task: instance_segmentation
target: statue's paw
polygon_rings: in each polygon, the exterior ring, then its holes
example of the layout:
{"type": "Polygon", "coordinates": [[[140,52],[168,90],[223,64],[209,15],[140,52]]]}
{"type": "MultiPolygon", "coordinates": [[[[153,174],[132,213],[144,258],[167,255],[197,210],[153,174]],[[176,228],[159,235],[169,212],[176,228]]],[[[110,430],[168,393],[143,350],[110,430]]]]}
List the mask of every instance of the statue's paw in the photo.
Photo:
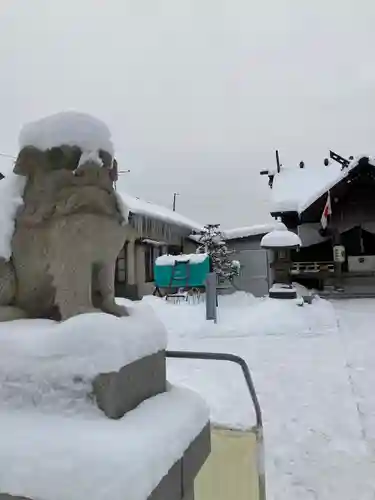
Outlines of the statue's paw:
{"type": "Polygon", "coordinates": [[[111,302],[109,303],[103,303],[103,311],[118,317],[125,317],[129,316],[129,312],[127,308],[124,306],[114,303],[116,302],[111,302]]]}
{"type": "Polygon", "coordinates": [[[104,312],[100,310],[93,307],[81,307],[75,308],[69,311],[65,311],[61,313],[62,320],[66,320],[72,317],[84,314],[95,313],[100,313],[104,312]]]}
{"type": "Polygon", "coordinates": [[[16,307],[8,306],[0,306],[0,322],[19,320],[28,318],[28,316],[26,312],[16,307]]]}
{"type": "Polygon", "coordinates": [[[119,305],[115,304],[116,306],[116,310],[118,311],[117,315],[120,317],[128,317],[130,314],[127,308],[124,306],[119,305]]]}

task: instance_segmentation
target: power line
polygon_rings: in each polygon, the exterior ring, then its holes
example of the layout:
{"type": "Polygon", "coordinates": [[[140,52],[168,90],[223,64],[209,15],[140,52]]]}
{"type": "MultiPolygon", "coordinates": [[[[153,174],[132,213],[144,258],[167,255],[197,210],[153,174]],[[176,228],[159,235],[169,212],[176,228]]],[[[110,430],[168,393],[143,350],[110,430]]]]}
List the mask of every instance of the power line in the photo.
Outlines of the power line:
{"type": "Polygon", "coordinates": [[[3,157],[11,159],[16,160],[16,157],[15,156],[4,153],[1,153],[0,151],[0,156],[3,157]]]}

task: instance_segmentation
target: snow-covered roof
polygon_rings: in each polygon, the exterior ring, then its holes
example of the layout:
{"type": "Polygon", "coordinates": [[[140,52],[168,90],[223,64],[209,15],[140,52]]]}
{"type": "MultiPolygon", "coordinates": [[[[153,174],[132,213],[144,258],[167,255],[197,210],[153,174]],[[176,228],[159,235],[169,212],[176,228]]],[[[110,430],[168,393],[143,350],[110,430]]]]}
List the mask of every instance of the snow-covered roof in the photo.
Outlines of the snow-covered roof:
{"type": "Polygon", "coordinates": [[[87,114],[73,111],[66,111],[43,118],[37,121],[26,124],[22,129],[19,136],[19,145],[21,149],[27,146],[33,146],[41,150],[45,150],[64,145],[80,147],[82,151],[89,152],[103,150],[113,155],[114,151],[113,144],[111,140],[111,134],[108,128],[102,121],[87,114]]]}
{"type": "Polygon", "coordinates": [[[159,266],[168,266],[173,265],[177,262],[188,262],[191,264],[199,264],[203,262],[208,258],[208,254],[204,253],[200,253],[198,254],[193,254],[171,255],[162,255],[156,259],[155,264],[159,266]]]}
{"type": "MultiPolygon", "coordinates": [[[[306,168],[292,167],[282,167],[280,172],[275,175],[271,192],[271,213],[294,211],[301,213],[306,209],[320,197],[348,175],[351,170],[357,166],[359,161],[365,155],[362,155],[353,160],[344,170],[339,163],[333,162],[326,166],[304,167],[306,168]]],[[[375,167],[375,158],[368,157],[370,164],[375,167]]]]}
{"type": "Polygon", "coordinates": [[[119,195],[131,213],[147,217],[151,219],[155,219],[164,223],[180,227],[191,232],[197,231],[201,231],[204,226],[166,207],[155,204],[130,195],[123,192],[119,192],[119,195]]]}
{"type": "Polygon", "coordinates": [[[224,231],[224,235],[226,240],[245,238],[248,237],[265,234],[271,231],[277,227],[277,222],[274,221],[269,223],[236,228],[224,231]]]}
{"type": "Polygon", "coordinates": [[[274,248],[297,247],[302,245],[301,240],[298,235],[290,231],[281,229],[277,229],[270,232],[263,237],[261,241],[261,247],[266,248],[274,248]]]}

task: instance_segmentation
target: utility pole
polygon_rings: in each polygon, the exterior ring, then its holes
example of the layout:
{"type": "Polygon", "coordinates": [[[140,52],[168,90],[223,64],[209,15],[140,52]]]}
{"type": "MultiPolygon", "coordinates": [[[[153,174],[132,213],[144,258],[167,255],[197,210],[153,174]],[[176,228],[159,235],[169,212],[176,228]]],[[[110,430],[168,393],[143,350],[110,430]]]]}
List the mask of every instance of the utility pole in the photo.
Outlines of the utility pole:
{"type": "Polygon", "coordinates": [[[176,209],[176,199],[178,195],[179,197],[179,193],[175,192],[173,196],[173,210],[175,213],[176,209]]]}
{"type": "Polygon", "coordinates": [[[277,173],[280,173],[281,167],[281,165],[279,157],[279,152],[280,151],[276,150],[276,161],[277,169],[277,173]]]}

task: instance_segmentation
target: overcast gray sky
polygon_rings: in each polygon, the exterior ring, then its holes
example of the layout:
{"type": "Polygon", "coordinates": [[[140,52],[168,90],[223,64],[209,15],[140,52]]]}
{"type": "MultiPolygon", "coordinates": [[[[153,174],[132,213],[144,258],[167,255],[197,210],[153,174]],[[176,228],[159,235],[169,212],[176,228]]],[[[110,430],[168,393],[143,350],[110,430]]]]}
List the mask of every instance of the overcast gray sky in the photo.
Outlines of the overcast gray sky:
{"type": "MultiPolygon", "coordinates": [[[[309,169],[322,160],[330,147],[344,155],[363,153],[375,154],[375,1],[369,0],[195,0],[0,0],[0,152],[16,153],[18,132],[23,123],[61,110],[72,109],[91,113],[104,120],[112,132],[121,168],[132,172],[121,177],[121,186],[131,194],[171,206],[174,192],[178,191],[177,210],[201,222],[219,222],[226,228],[265,222],[269,216],[267,179],[259,175],[260,170],[274,165],[274,149],[279,148],[283,163],[293,165],[304,159],[309,169]]],[[[10,163],[3,159],[0,166],[4,170],[10,163]]]]}

